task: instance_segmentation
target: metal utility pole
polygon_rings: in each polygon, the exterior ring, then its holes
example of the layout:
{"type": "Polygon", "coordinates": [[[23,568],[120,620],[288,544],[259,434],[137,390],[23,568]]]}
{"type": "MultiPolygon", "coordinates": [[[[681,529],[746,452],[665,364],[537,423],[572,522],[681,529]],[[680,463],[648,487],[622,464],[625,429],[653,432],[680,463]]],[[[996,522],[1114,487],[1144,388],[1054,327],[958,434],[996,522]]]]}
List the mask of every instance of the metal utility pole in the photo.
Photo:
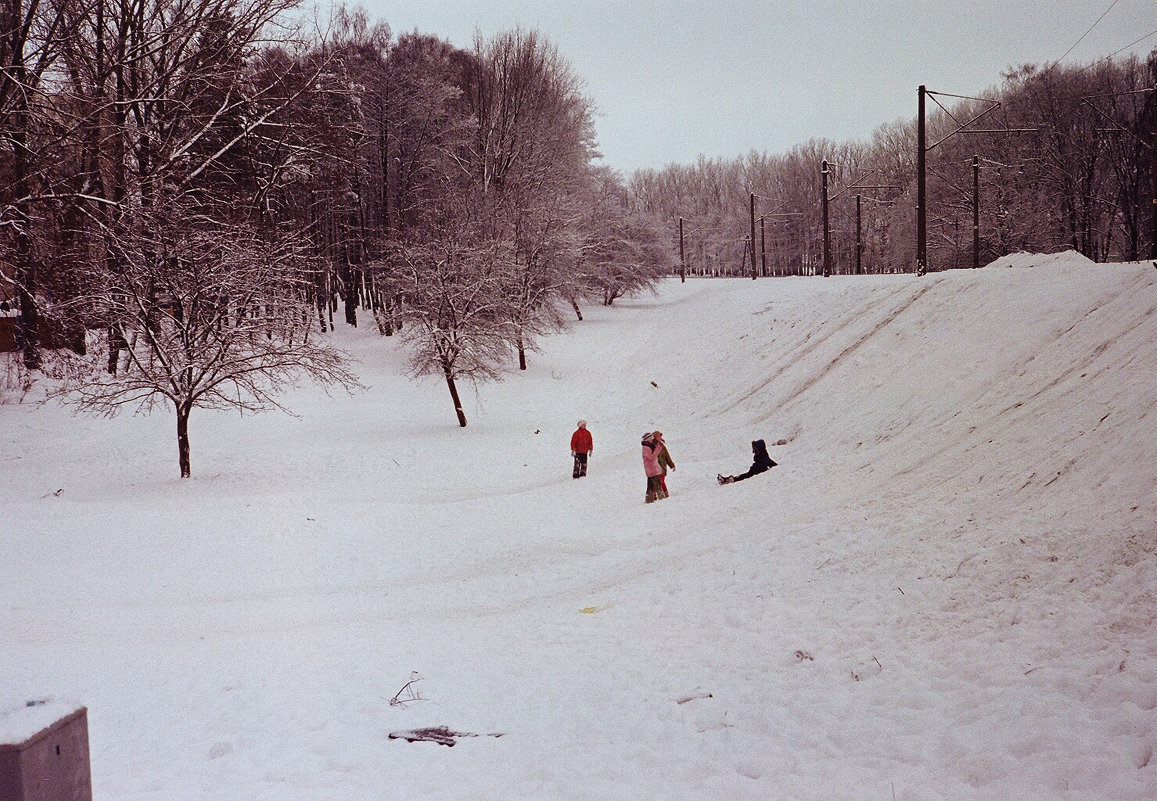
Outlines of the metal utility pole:
{"type": "Polygon", "coordinates": [[[926,86],[920,84],[918,94],[917,167],[917,244],[916,263],[917,275],[922,277],[927,271],[927,234],[926,181],[926,139],[925,116],[926,86]]]}
{"type": "MultiPolygon", "coordinates": [[[[825,172],[824,207],[825,248],[826,260],[830,251],[830,227],[827,214],[830,202],[837,199],[850,190],[867,190],[900,189],[893,185],[873,185],[861,184],[859,179],[844,187],[833,196],[829,195],[827,187],[827,174],[832,166],[825,161],[823,168],[825,172]]],[[[864,248],[862,232],[862,194],[856,194],[855,267],[855,274],[864,274],[862,259],[864,248]]]]}
{"type": "Polygon", "coordinates": [[[856,194],[856,239],[855,243],[856,249],[856,275],[862,274],[862,252],[863,250],[862,237],[861,194],[856,194]]]}
{"type": "MultiPolygon", "coordinates": [[[[932,95],[933,101],[945,108],[936,98],[939,92],[931,92],[922,84],[918,92],[917,163],[917,243],[916,264],[918,276],[925,274],[929,268],[927,253],[927,193],[926,189],[927,153],[949,138],[962,133],[1019,133],[1032,132],[1038,129],[1020,128],[1014,129],[1006,127],[987,130],[971,128],[976,122],[1001,107],[1001,102],[982,98],[963,98],[987,104],[986,108],[964,122],[951,118],[958,124],[955,129],[929,147],[927,143],[926,124],[926,97],[932,95]]],[[[978,233],[974,233],[974,252],[978,253],[978,233]]],[[[974,172],[974,197],[978,197],[977,178],[974,172]]],[[[978,221],[978,216],[974,214],[974,221],[978,221]]]]}
{"type": "Polygon", "coordinates": [[[683,218],[679,217],[679,241],[680,263],[680,269],[681,283],[685,282],[686,276],[686,267],[684,245],[684,233],[683,218]]]}
{"type": "Polygon", "coordinates": [[[766,255],[765,222],[763,215],[760,218],[760,232],[761,254],[761,260],[760,271],[763,276],[767,278],[766,255]]]}
{"type": "Polygon", "coordinates": [[[829,169],[828,161],[824,159],[821,167],[822,181],[822,213],[823,235],[823,277],[831,277],[831,245],[829,219],[828,179],[829,169]]]}
{"type": "Polygon", "coordinates": [[[754,249],[755,235],[755,194],[750,192],[750,241],[751,245],[750,256],[751,277],[754,281],[757,277],[756,261],[754,249]]]}
{"type": "Polygon", "coordinates": [[[974,155],[972,164],[973,174],[973,268],[980,268],[980,242],[979,211],[980,207],[979,198],[979,155],[974,155]]]}

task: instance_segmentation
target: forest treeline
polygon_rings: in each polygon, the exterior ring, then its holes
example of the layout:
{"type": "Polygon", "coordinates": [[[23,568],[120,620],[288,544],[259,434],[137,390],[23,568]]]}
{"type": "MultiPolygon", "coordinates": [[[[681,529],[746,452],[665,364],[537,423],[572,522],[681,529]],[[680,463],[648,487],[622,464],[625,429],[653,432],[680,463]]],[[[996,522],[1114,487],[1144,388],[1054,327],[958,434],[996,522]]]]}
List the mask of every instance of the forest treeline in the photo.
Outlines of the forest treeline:
{"type": "Polygon", "coordinates": [[[673,257],[653,219],[632,207],[624,178],[597,163],[592,101],[568,62],[541,33],[515,29],[461,48],[418,32],[396,35],[358,9],[340,8],[325,26],[294,15],[297,0],[5,0],[0,17],[0,271],[27,369],[41,367],[44,346],[70,342],[86,355],[68,366],[74,395],[87,408],[111,413],[124,402],[173,402],[182,441],[190,408],[211,405],[268,407],[277,384],[302,376],[349,383],[338,355],[316,334],[341,319],[356,326],[363,316],[387,335],[406,336],[415,372],[444,375],[463,426],[458,380],[487,378],[516,358],[522,367],[536,340],[590,301],[605,303],[651,285],[670,269],[673,257]]]}
{"type": "MultiPolygon", "coordinates": [[[[1104,59],[1088,66],[1022,66],[1006,73],[1002,85],[974,98],[929,91],[926,102],[927,255],[930,270],[973,266],[973,197],[979,197],[979,264],[1014,251],[1052,252],[1071,248],[1097,261],[1154,257],[1154,146],[1157,142],[1157,50],[1147,58],[1104,59]]],[[[642,210],[659,219],[678,253],[680,217],[683,225],[682,247],[687,270],[700,274],[749,274],[753,246],[757,272],[773,275],[812,275],[822,271],[824,247],[822,165],[828,161],[829,249],[833,273],[916,271],[918,90],[912,86],[913,117],[880,126],[868,142],[838,142],[815,138],[781,156],[753,152],[738,159],[704,159],[693,164],[639,171],[630,178],[631,194],[642,210]],[[753,243],[751,196],[755,195],[753,243]]],[[[960,87],[927,87],[931,90],[958,91],[960,87]]]]}
{"type": "MultiPolygon", "coordinates": [[[[807,142],[783,156],[758,155],[621,174],[600,163],[593,121],[596,106],[567,60],[540,32],[515,28],[461,47],[419,32],[397,34],[359,9],[340,7],[324,25],[301,14],[298,0],[5,0],[0,6],[0,340],[10,333],[26,381],[40,369],[60,378],[61,396],[97,413],[170,402],[176,411],[180,473],[190,475],[188,416],[197,407],[269,409],[282,389],[303,378],[350,387],[357,383],[325,332],[341,321],[404,338],[414,372],[444,378],[460,425],[467,425],[457,383],[495,377],[514,363],[523,368],[537,341],[591,302],[609,304],[681,268],[712,275],[743,273],[754,260],[765,274],[814,274],[824,251],[820,164],[828,162],[828,240],[836,272],[914,269],[916,123],[885,124],[868,143],[807,142]]],[[[1079,67],[1019,68],[983,99],[930,95],[941,106],[929,115],[928,252],[932,270],[966,265],[971,247],[969,164],[979,163],[982,261],[1010,251],[1073,248],[1095,259],[1140,257],[1155,239],[1151,213],[1157,55],[1079,67]]]]}

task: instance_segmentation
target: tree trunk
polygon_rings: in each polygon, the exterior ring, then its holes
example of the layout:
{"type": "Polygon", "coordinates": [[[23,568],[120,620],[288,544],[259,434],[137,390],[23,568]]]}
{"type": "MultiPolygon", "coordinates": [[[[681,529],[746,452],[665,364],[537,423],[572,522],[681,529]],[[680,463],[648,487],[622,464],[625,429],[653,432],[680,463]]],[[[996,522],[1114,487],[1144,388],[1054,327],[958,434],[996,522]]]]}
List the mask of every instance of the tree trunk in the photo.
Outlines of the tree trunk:
{"type": "Polygon", "coordinates": [[[394,316],[394,299],[391,295],[382,299],[382,315],[384,323],[384,329],[383,334],[386,336],[393,336],[395,331],[394,316]]]}
{"type": "Polygon", "coordinates": [[[31,227],[32,221],[24,205],[26,197],[29,193],[29,155],[22,126],[25,122],[25,114],[13,114],[16,124],[10,135],[13,146],[14,189],[17,200],[15,204],[15,241],[14,256],[17,297],[20,310],[18,333],[25,367],[31,370],[41,367],[39,315],[35,297],[37,280],[34,258],[31,227]]]}
{"type": "Polygon", "coordinates": [[[108,344],[108,349],[107,372],[111,375],[117,375],[119,364],[119,356],[122,349],[126,344],[123,336],[119,328],[115,326],[109,326],[107,334],[108,344]]]}
{"type": "Polygon", "coordinates": [[[357,320],[359,271],[347,265],[344,286],[343,300],[344,304],[345,322],[353,327],[357,328],[357,320]]]}
{"type": "Polygon", "coordinates": [[[328,331],[326,320],[325,280],[323,271],[317,270],[314,289],[316,293],[315,301],[320,327],[323,334],[328,331]]]}
{"type": "Polygon", "coordinates": [[[517,346],[519,362],[519,369],[523,371],[527,370],[527,364],[525,348],[523,338],[520,333],[517,338],[517,346]]]}
{"type": "Polygon", "coordinates": [[[186,478],[191,476],[190,450],[188,432],[188,419],[191,408],[184,404],[178,404],[176,408],[177,412],[177,436],[179,455],[179,461],[181,477],[186,478]]]}
{"type": "Polygon", "coordinates": [[[30,370],[37,369],[42,365],[39,347],[39,316],[33,292],[35,281],[34,270],[29,263],[31,259],[30,247],[25,247],[27,235],[19,231],[17,235],[16,262],[17,295],[20,308],[18,331],[24,366],[30,370]]]}
{"type": "Polygon", "coordinates": [[[31,226],[32,221],[26,207],[27,197],[30,193],[31,155],[27,146],[29,119],[27,75],[24,62],[25,36],[28,30],[22,3],[14,3],[8,15],[0,15],[0,21],[7,29],[0,32],[8,41],[4,43],[8,51],[7,75],[2,77],[14,85],[12,93],[13,105],[9,118],[10,130],[7,137],[12,144],[11,179],[15,229],[14,268],[20,314],[17,331],[25,367],[31,370],[41,367],[38,311],[35,298],[36,282],[31,226]]]}
{"type": "Polygon", "coordinates": [[[455,381],[449,369],[444,369],[446,381],[455,409],[460,427],[466,427],[467,422],[459,395],[457,390],[455,381]]]}

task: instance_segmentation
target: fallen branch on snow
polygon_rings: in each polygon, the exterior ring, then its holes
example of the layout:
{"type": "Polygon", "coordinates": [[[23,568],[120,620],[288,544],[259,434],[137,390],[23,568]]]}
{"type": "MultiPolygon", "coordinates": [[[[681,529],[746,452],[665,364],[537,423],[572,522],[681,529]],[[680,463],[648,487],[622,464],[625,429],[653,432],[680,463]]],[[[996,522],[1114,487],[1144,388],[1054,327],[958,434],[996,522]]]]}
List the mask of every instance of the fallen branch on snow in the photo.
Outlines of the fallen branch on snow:
{"type": "MultiPolygon", "coordinates": [[[[425,728],[405,731],[393,732],[388,735],[389,739],[403,739],[409,742],[433,742],[452,748],[456,743],[458,738],[483,736],[475,733],[455,732],[444,726],[425,728]]],[[[502,732],[484,735],[497,738],[503,736],[502,732]]]]}
{"type": "Polygon", "coordinates": [[[419,700],[424,700],[414,686],[416,682],[420,681],[424,678],[417,671],[413,671],[410,678],[389,702],[391,706],[403,706],[407,703],[419,700]]]}

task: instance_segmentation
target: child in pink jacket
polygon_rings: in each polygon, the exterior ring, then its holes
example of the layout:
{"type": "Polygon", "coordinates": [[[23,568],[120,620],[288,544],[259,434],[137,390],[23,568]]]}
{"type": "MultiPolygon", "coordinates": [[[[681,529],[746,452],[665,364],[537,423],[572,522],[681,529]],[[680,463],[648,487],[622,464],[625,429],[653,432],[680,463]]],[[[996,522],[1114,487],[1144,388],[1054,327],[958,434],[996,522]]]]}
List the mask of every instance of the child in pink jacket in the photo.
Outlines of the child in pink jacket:
{"type": "Polygon", "coordinates": [[[645,502],[650,503],[667,497],[662,481],[663,469],[660,463],[660,453],[662,449],[662,444],[655,440],[653,433],[647,432],[642,439],[642,458],[647,480],[647,486],[645,502]]]}

